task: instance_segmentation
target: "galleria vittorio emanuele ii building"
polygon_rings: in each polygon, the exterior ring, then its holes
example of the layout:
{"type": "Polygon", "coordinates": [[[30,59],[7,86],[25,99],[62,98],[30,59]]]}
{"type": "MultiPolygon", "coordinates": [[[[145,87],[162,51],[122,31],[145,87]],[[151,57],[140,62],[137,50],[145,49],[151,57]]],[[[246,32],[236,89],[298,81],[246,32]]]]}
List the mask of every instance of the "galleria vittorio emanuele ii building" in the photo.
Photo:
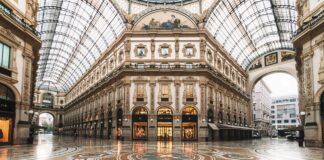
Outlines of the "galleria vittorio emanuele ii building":
{"type": "Polygon", "coordinates": [[[127,159],[160,159],[170,153],[172,158],[179,157],[183,159],[225,159],[238,158],[259,159],[261,154],[280,159],[289,159],[275,146],[284,146],[293,150],[287,152],[303,152],[297,158],[306,158],[308,153],[316,159],[323,155],[316,150],[302,151],[297,146],[324,147],[324,74],[323,24],[324,1],[318,0],[149,0],[0,0],[0,145],[37,144],[38,149],[26,147],[30,154],[25,157],[21,154],[13,155],[10,147],[3,151],[0,147],[0,158],[19,159],[49,159],[54,158],[71,159],[98,158],[127,159]],[[296,96],[294,103],[288,99],[275,100],[276,106],[273,106],[271,97],[291,97],[296,96]],[[257,82],[262,82],[263,89],[259,89],[257,98],[253,95],[257,82]],[[94,148],[104,146],[113,147],[106,151],[94,148]],[[159,141],[172,145],[163,148],[159,141]],[[290,103],[296,104],[295,109],[291,109],[290,103]],[[47,144],[51,144],[53,148],[48,150],[47,144]],[[185,153],[190,153],[191,157],[187,158],[185,153]],[[296,140],[296,148],[292,147],[296,140]]]}

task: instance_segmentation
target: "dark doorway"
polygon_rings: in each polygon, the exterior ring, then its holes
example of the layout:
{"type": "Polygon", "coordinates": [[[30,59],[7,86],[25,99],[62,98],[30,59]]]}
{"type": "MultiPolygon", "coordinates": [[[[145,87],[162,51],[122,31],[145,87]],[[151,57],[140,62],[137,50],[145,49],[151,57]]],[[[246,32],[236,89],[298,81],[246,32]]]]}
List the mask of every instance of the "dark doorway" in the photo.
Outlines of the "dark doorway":
{"type": "MultiPolygon", "coordinates": [[[[214,123],[214,114],[213,109],[210,108],[207,113],[207,122],[210,123],[214,123]]],[[[213,141],[214,139],[214,131],[209,125],[208,132],[208,139],[213,141]]]]}
{"type": "Polygon", "coordinates": [[[113,120],[112,115],[112,111],[109,111],[108,114],[108,129],[107,133],[108,139],[111,139],[112,135],[112,122],[113,120]]]}
{"type": "Polygon", "coordinates": [[[123,111],[120,107],[117,111],[117,123],[116,121],[117,125],[117,139],[120,140],[122,139],[122,133],[123,119],[123,111]]]}

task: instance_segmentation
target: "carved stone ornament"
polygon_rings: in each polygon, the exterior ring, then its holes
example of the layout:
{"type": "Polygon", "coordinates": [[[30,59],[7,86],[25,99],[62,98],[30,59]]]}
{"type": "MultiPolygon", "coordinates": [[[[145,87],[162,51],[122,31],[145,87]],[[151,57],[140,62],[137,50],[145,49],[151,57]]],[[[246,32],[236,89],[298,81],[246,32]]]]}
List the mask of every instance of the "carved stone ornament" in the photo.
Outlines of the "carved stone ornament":
{"type": "Polygon", "coordinates": [[[139,44],[135,46],[134,51],[136,57],[141,57],[139,58],[144,57],[145,57],[148,51],[147,47],[145,47],[147,46],[143,44],[139,44]]]}
{"type": "Polygon", "coordinates": [[[212,58],[213,59],[211,50],[208,50],[206,54],[207,58],[208,61],[211,62],[212,62],[212,58]]]}
{"type": "Polygon", "coordinates": [[[171,55],[172,50],[169,44],[163,43],[164,44],[160,45],[158,50],[160,57],[167,58],[165,57],[170,57],[171,55]]]}
{"type": "Polygon", "coordinates": [[[187,43],[189,44],[184,45],[183,50],[182,49],[184,56],[185,57],[190,58],[195,56],[195,55],[197,51],[198,50],[194,47],[196,46],[190,43],[187,43]]]}

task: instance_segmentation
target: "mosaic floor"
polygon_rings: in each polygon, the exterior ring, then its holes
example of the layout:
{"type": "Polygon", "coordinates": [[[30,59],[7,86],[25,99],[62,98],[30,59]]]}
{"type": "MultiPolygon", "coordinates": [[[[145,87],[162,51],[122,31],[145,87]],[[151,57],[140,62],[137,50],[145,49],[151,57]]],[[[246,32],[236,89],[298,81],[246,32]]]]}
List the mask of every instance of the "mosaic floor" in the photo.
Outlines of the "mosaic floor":
{"type": "Polygon", "coordinates": [[[291,142],[284,139],[274,139],[266,138],[254,140],[223,142],[137,142],[121,142],[96,139],[77,138],[69,137],[61,137],[49,135],[40,135],[35,140],[34,145],[25,145],[5,147],[5,146],[0,147],[0,160],[4,160],[8,159],[13,160],[36,160],[59,160],[63,159],[70,160],[130,160],[169,160],[173,159],[178,160],[190,159],[197,160],[227,160],[231,159],[236,160],[252,160],[256,159],[269,160],[319,160],[324,159],[324,148],[299,148],[297,142],[291,142]]]}

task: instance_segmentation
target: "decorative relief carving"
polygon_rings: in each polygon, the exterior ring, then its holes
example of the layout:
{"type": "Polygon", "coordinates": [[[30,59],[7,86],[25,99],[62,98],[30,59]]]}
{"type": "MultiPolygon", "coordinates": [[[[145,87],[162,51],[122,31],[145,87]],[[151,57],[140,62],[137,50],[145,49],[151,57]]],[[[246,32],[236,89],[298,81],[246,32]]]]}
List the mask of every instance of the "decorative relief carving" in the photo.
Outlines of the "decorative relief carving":
{"type": "Polygon", "coordinates": [[[139,44],[135,46],[134,51],[136,57],[141,57],[139,58],[144,57],[145,57],[148,51],[147,47],[145,47],[147,46],[143,44],[139,44]]]}

